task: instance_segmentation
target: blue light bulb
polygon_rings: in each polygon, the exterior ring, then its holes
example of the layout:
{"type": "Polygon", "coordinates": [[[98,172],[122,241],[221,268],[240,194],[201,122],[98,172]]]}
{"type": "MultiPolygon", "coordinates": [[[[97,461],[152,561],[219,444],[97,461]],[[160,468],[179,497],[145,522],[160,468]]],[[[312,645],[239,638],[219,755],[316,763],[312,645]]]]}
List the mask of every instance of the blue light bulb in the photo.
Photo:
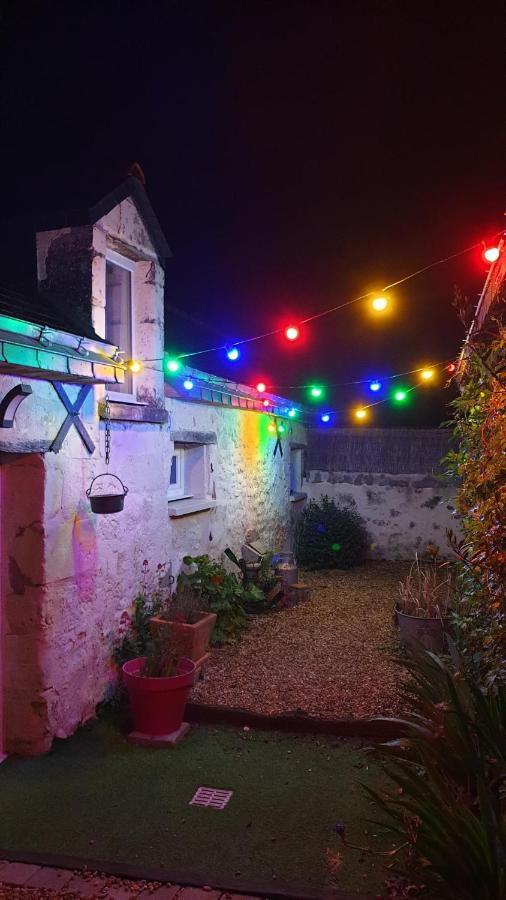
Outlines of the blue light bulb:
{"type": "Polygon", "coordinates": [[[240,352],[238,348],[234,346],[227,349],[226,352],[227,358],[231,361],[235,361],[239,358],[240,354],[240,352]]]}
{"type": "Polygon", "coordinates": [[[375,380],[371,382],[370,381],[369,387],[372,392],[377,392],[381,389],[382,385],[380,381],[376,380],[375,380]]]}
{"type": "Polygon", "coordinates": [[[183,385],[186,390],[192,390],[194,386],[193,381],[188,378],[184,380],[183,385]]]}
{"type": "Polygon", "coordinates": [[[328,413],[321,415],[321,421],[324,423],[328,423],[330,420],[330,416],[328,413]]]}

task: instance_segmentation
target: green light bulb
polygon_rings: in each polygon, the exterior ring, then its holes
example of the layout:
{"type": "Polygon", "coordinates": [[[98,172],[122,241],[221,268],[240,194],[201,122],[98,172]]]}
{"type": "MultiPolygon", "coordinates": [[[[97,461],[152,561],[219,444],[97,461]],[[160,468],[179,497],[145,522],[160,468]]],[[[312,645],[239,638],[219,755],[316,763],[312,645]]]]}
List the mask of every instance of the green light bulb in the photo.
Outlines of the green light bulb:
{"type": "Polygon", "coordinates": [[[169,372],[174,373],[178,372],[180,368],[180,364],[178,360],[174,359],[169,359],[167,363],[167,368],[169,372]]]}
{"type": "Polygon", "coordinates": [[[314,386],[310,388],[310,393],[312,397],[317,398],[321,397],[323,392],[321,387],[319,386],[314,386]]]}

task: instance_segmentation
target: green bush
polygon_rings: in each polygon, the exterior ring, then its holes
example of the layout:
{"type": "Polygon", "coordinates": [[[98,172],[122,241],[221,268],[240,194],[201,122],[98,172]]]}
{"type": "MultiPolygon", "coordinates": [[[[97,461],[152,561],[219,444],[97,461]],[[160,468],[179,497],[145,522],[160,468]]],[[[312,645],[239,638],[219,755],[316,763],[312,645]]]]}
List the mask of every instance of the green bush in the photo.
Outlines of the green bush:
{"type": "Polygon", "coordinates": [[[349,506],[340,506],[327,496],[323,496],[319,502],[311,500],[304,510],[296,531],[295,544],[297,561],[303,567],[309,569],[339,568],[347,569],[359,564],[364,560],[369,542],[364,522],[356,510],[349,506]]]}
{"type": "Polygon", "coordinates": [[[393,786],[386,795],[367,790],[388,819],[385,823],[402,846],[408,846],[412,862],[420,867],[425,882],[430,881],[433,890],[428,896],[456,900],[503,900],[506,895],[506,688],[502,683],[491,693],[482,692],[474,677],[466,674],[461,660],[452,644],[452,660],[446,662],[426,650],[410,651],[404,661],[412,679],[405,689],[406,712],[397,724],[406,736],[379,749],[387,761],[386,770],[393,786]]]}

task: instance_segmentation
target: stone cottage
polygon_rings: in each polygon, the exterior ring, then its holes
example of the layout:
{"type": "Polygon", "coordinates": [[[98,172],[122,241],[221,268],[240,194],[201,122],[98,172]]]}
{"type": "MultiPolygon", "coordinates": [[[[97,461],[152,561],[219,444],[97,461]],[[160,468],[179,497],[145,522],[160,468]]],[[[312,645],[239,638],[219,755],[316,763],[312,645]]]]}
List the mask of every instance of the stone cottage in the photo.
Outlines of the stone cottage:
{"type": "Polygon", "coordinates": [[[111,679],[110,644],[137,591],[143,561],[171,563],[176,573],[184,554],[208,553],[218,557],[228,545],[237,552],[246,537],[254,537],[264,548],[287,546],[294,509],[300,506],[305,429],[287,417],[287,400],[271,395],[267,413],[255,391],[245,386],[230,387],[217,378],[184,366],[171,375],[164,365],[164,279],[169,250],[141,180],[132,175],[91,207],[47,219],[36,233],[37,291],[34,298],[0,289],[0,508],[1,536],[0,645],[0,752],[32,755],[48,751],[55,737],[65,738],[93,714],[111,679]],[[123,512],[102,516],[92,513],[87,493],[94,478],[107,472],[105,457],[106,422],[110,431],[111,451],[109,469],[128,489],[123,512]],[[268,429],[273,420],[285,422],[282,441],[268,429]]]}

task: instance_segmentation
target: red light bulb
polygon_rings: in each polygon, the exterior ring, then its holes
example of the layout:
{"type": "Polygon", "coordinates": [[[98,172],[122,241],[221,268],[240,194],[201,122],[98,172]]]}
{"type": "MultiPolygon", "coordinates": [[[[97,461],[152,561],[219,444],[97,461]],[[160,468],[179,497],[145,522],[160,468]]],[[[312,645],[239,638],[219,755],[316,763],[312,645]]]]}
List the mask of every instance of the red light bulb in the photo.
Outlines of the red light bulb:
{"type": "Polygon", "coordinates": [[[496,262],[499,257],[501,252],[499,248],[495,246],[492,246],[485,249],[483,253],[483,257],[487,263],[492,263],[496,262]]]}
{"type": "Polygon", "coordinates": [[[293,326],[288,326],[285,330],[285,337],[290,341],[295,341],[299,336],[299,327],[293,326]]]}
{"type": "Polygon", "coordinates": [[[450,363],[446,368],[446,370],[449,374],[453,374],[456,370],[456,366],[454,363],[450,363]]]}
{"type": "Polygon", "coordinates": [[[271,405],[269,400],[265,399],[263,402],[263,406],[265,407],[269,407],[271,405]]]}
{"type": "Polygon", "coordinates": [[[266,391],[266,387],[265,383],[261,382],[259,382],[256,386],[256,391],[257,389],[258,393],[263,393],[266,391]]]}

